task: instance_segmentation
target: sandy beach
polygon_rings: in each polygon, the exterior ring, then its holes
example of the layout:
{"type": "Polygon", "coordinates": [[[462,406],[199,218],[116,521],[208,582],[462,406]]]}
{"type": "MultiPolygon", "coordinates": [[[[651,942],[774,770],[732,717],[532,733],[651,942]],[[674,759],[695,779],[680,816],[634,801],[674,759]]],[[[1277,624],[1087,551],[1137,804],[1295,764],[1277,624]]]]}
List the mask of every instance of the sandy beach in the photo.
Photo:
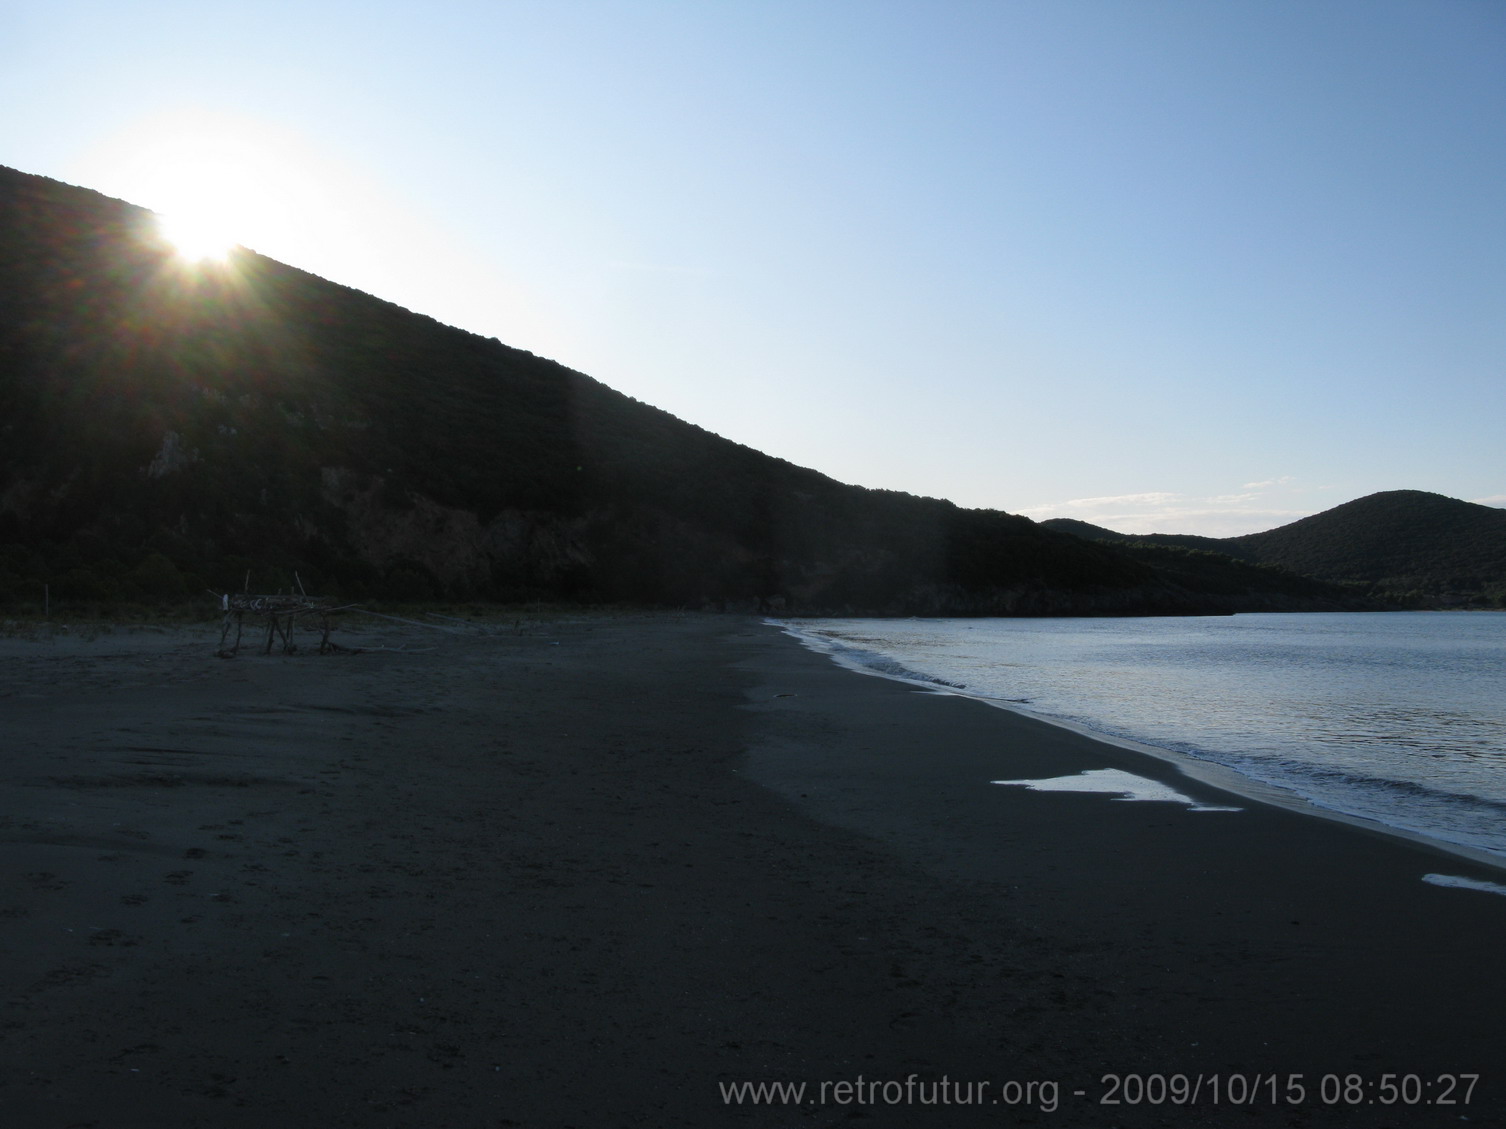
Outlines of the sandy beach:
{"type": "Polygon", "coordinates": [[[1506,882],[1500,873],[1402,840],[1243,800],[1181,776],[1173,765],[979,703],[845,671],[755,619],[731,616],[585,615],[449,633],[386,623],[336,635],[367,654],[215,657],[219,626],[0,638],[0,977],[0,1125],[8,1129],[157,1129],[817,1126],[1506,1126],[1506,896],[1424,883],[1429,872],[1506,882]],[[1237,813],[990,785],[1104,768],[1130,770],[1237,813]],[[805,1091],[758,1103],[741,1084],[788,1083],[805,1091]]]}

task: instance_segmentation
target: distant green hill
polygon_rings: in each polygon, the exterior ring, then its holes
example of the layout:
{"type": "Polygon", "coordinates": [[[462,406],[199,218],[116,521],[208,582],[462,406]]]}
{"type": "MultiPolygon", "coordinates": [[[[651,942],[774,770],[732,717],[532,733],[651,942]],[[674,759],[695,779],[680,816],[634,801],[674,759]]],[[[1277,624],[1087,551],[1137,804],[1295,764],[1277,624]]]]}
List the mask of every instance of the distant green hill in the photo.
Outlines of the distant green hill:
{"type": "Polygon", "coordinates": [[[1228,540],[1231,545],[1252,558],[1325,579],[1370,582],[1396,592],[1410,592],[1425,596],[1458,597],[1487,592],[1506,593],[1506,511],[1423,491],[1397,490],[1370,495],[1273,530],[1228,540]]]}
{"type": "Polygon", "coordinates": [[[240,589],[248,571],[260,590],[305,586],[354,598],[578,599],[754,609],[773,599],[798,610],[899,614],[1124,614],[1347,606],[1344,591],[1201,563],[1196,569],[1044,529],[1024,518],[899,493],[855,488],[715,436],[553,362],[444,324],[243,250],[223,265],[185,269],[156,235],[150,212],[86,190],[0,168],[0,603],[34,601],[44,584],[60,599],[94,600],[240,589]]]}
{"type": "Polygon", "coordinates": [[[1266,532],[1224,539],[1177,535],[1127,535],[1069,519],[1051,519],[1041,525],[1092,540],[1137,546],[1172,545],[1223,554],[1256,564],[1272,565],[1310,577],[1365,587],[1388,597],[1419,604],[1506,606],[1506,511],[1414,489],[1375,493],[1266,532]]]}

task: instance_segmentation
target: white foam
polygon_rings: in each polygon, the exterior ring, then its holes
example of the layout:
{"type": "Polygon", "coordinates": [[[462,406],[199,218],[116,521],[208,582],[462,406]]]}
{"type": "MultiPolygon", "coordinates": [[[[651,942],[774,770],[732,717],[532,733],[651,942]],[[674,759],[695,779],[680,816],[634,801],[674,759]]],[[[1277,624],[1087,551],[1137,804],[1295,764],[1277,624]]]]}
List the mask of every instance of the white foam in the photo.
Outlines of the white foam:
{"type": "Polygon", "coordinates": [[[1506,885],[1500,884],[1458,876],[1431,873],[1423,876],[1423,882],[1439,886],[1469,889],[1498,894],[1506,896],[1506,885]]]}
{"type": "Polygon", "coordinates": [[[1084,770],[1081,774],[1038,780],[997,780],[990,783],[1026,787],[1033,790],[1087,792],[1113,794],[1117,800],[1130,801],[1171,802],[1185,804],[1192,811],[1241,811],[1241,808],[1202,804],[1163,783],[1116,769],[1084,770]]]}

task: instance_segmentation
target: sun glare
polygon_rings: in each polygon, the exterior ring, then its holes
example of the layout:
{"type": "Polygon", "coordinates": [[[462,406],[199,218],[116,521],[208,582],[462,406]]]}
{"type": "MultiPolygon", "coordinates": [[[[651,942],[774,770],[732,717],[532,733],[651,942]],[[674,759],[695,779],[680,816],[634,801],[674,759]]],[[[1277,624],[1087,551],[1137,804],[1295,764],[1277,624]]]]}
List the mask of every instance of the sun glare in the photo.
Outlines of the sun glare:
{"type": "Polygon", "coordinates": [[[181,210],[158,215],[158,225],[163,236],[181,257],[192,262],[223,261],[237,244],[236,240],[227,233],[225,224],[216,216],[190,211],[181,210]]]}
{"type": "Polygon", "coordinates": [[[187,109],[151,115],[127,124],[89,153],[69,178],[153,211],[155,218],[141,233],[158,252],[171,250],[171,261],[191,274],[225,274],[246,251],[392,298],[420,292],[436,279],[470,311],[476,325],[489,325],[496,306],[487,293],[498,281],[472,254],[469,238],[414,211],[410,200],[384,192],[369,166],[346,163],[332,144],[258,118],[187,109]],[[415,268],[409,257],[423,247],[426,265],[415,268]],[[462,285],[461,275],[487,278],[487,284],[462,285]],[[447,257],[440,268],[432,265],[440,252],[447,257]]]}

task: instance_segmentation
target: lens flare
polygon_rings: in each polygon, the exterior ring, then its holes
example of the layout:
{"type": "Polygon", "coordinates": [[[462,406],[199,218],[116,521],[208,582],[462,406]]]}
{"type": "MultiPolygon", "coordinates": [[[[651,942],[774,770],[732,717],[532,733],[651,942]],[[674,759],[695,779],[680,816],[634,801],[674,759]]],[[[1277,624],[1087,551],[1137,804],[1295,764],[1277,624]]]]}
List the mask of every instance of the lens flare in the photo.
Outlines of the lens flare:
{"type": "Polygon", "coordinates": [[[178,210],[157,216],[160,232],[182,258],[194,262],[223,261],[238,243],[228,232],[224,222],[210,212],[178,210]]]}

